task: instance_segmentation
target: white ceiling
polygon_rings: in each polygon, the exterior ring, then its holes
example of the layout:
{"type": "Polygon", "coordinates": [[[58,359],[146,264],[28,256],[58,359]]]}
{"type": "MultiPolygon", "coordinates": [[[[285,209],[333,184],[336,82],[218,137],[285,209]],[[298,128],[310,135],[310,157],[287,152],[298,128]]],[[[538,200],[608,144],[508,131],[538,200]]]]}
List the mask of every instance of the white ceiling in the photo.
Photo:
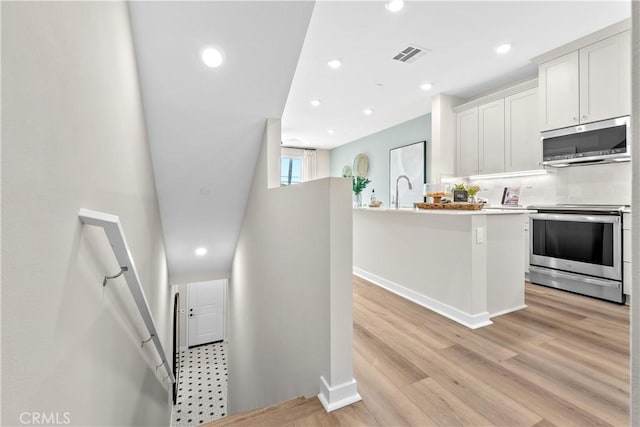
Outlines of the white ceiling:
{"type": "Polygon", "coordinates": [[[283,117],[283,138],[318,147],[333,147],[429,112],[431,94],[442,92],[467,97],[535,73],[528,59],[628,16],[629,3],[559,2],[429,2],[407,1],[403,11],[395,16],[386,11],[382,1],[324,2],[298,1],[258,1],[148,2],[129,2],[144,106],[172,283],[227,276],[231,265],[266,119],[283,117]],[[433,51],[413,64],[394,63],[390,58],[410,42],[433,51]],[[201,47],[213,44],[222,48],[227,60],[220,69],[206,69],[199,56],[201,47]],[[497,57],[492,49],[501,42],[511,42],[515,48],[507,56],[497,57]],[[345,64],[339,71],[330,70],[325,63],[336,56],[345,64]],[[427,79],[435,85],[430,93],[421,92],[417,86],[427,79]],[[209,250],[205,257],[195,257],[194,250],[202,245],[209,250]],[[315,109],[308,102],[315,97],[324,101],[315,109]],[[374,108],[372,116],[363,116],[362,108],[374,108]],[[338,130],[332,137],[325,131],[330,127],[338,130]]]}
{"type": "Polygon", "coordinates": [[[311,2],[130,2],[131,19],[142,92],[171,279],[174,282],[223,277],[228,274],[241,224],[266,119],[281,117],[313,7],[311,2]],[[225,65],[218,69],[207,68],[200,59],[200,49],[206,45],[218,45],[226,55],[225,65]],[[204,257],[195,257],[194,250],[201,245],[209,250],[204,257]]]}
{"type": "Polygon", "coordinates": [[[537,70],[531,58],[630,16],[630,3],[626,1],[501,1],[493,2],[475,1],[465,2],[405,1],[405,9],[395,14],[386,11],[383,1],[317,1],[283,116],[283,140],[285,145],[330,148],[349,142],[429,112],[432,94],[443,93],[466,98],[536,75],[537,70]],[[390,59],[410,43],[429,49],[430,53],[411,64],[398,62],[390,59]],[[513,48],[507,55],[497,55],[493,49],[503,43],[511,43],[513,48]],[[328,67],[327,62],[335,58],[342,60],[343,66],[336,71],[328,67]],[[434,83],[430,92],[422,92],[418,86],[425,81],[434,83]],[[322,99],[320,107],[310,106],[311,99],[322,99]],[[372,108],[375,112],[368,117],[361,112],[366,108],[372,108]],[[337,130],[332,136],[326,131],[331,128],[337,130]]]}

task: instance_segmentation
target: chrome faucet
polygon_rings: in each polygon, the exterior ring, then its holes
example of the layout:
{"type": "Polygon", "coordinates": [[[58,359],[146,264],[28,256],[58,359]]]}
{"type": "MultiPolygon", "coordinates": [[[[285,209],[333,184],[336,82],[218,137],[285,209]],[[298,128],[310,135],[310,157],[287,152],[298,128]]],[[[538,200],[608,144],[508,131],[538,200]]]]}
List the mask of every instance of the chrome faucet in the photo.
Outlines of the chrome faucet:
{"type": "Polygon", "coordinates": [[[406,179],[410,191],[412,189],[412,185],[410,179],[405,175],[399,175],[396,181],[395,202],[395,208],[398,209],[399,207],[399,193],[398,195],[399,187],[399,180],[402,178],[406,179]]]}

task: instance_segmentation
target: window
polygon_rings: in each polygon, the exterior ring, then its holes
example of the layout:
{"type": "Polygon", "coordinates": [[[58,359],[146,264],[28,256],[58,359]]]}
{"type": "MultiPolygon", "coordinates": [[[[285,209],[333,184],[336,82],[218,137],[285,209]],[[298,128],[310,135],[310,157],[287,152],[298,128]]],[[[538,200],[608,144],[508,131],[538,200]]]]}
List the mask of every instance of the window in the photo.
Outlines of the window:
{"type": "Polygon", "coordinates": [[[287,186],[293,184],[302,183],[302,159],[299,158],[283,157],[281,159],[281,186],[287,186]]]}

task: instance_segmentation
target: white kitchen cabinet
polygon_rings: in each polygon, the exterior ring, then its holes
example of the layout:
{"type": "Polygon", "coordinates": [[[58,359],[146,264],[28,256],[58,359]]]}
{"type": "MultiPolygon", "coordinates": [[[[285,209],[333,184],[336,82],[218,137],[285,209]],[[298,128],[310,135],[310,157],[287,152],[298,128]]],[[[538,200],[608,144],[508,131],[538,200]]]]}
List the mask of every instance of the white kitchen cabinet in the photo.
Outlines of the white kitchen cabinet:
{"type": "Polygon", "coordinates": [[[579,52],[575,51],[540,65],[539,69],[540,125],[541,131],[560,128],[579,124],[579,52]]]}
{"type": "Polygon", "coordinates": [[[537,169],[542,161],[542,150],[538,122],[538,89],[533,87],[477,106],[459,111],[457,115],[457,176],[463,176],[537,169]]]}
{"type": "Polygon", "coordinates": [[[504,98],[478,107],[478,173],[482,174],[504,172],[505,163],[504,159],[505,149],[505,109],[504,98]]]}
{"type": "Polygon", "coordinates": [[[457,142],[457,151],[456,155],[457,163],[457,176],[464,176],[473,175],[478,173],[478,108],[474,108],[457,114],[457,132],[456,136],[457,142]]]}
{"type": "Polygon", "coordinates": [[[630,114],[631,96],[631,65],[630,32],[627,31],[588,46],[580,50],[579,56],[580,70],[580,122],[591,122],[630,114]]]}
{"type": "Polygon", "coordinates": [[[623,291],[627,296],[627,303],[631,303],[629,298],[631,294],[632,284],[632,256],[631,233],[631,213],[624,213],[623,216],[623,285],[623,291]]]}
{"type": "Polygon", "coordinates": [[[626,296],[627,294],[627,303],[630,303],[630,298],[632,291],[631,292],[632,286],[632,262],[623,262],[623,291],[626,296]]]}
{"type": "Polygon", "coordinates": [[[528,215],[527,216],[524,225],[524,264],[525,278],[528,280],[530,261],[530,234],[529,227],[530,223],[528,215]]]}
{"type": "Polygon", "coordinates": [[[631,72],[630,53],[630,31],[625,31],[539,65],[539,91],[540,129],[546,131],[630,114],[631,72]]]}
{"type": "Polygon", "coordinates": [[[538,169],[542,160],[542,146],[540,138],[538,118],[538,90],[534,88],[504,98],[505,118],[505,147],[504,168],[507,172],[538,169]]]}

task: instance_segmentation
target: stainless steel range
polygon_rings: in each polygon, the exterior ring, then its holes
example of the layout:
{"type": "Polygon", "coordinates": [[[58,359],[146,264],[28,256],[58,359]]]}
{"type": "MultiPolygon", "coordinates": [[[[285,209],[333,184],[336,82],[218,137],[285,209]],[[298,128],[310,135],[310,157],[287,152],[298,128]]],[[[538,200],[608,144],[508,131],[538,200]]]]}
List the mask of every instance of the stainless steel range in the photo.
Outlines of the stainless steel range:
{"type": "Polygon", "coordinates": [[[625,206],[595,205],[555,205],[551,206],[530,206],[539,213],[530,214],[530,282],[570,291],[619,303],[625,303],[622,282],[622,212],[625,206]]]}

